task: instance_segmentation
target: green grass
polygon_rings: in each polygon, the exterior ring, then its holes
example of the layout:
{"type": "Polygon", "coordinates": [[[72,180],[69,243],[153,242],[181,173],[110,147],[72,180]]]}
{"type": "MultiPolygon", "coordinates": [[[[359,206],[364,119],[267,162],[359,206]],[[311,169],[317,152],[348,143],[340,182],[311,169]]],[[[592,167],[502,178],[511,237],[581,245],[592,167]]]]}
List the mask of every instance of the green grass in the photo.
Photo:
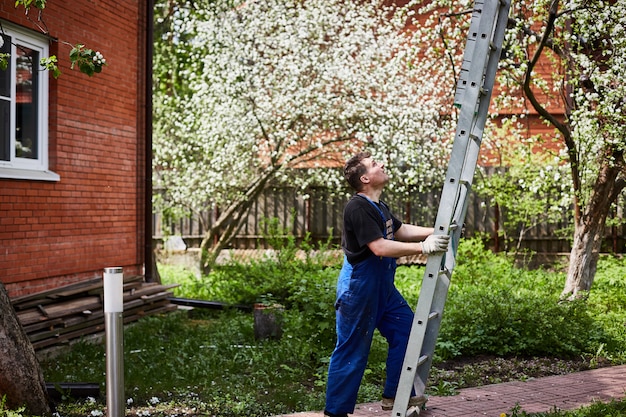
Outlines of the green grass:
{"type": "MultiPolygon", "coordinates": [[[[253,314],[232,309],[221,311],[192,310],[145,318],[126,328],[124,336],[125,388],[128,416],[208,415],[225,416],[267,416],[323,408],[326,368],[334,343],[334,288],[339,266],[329,266],[324,256],[297,260],[294,254],[294,243],[286,241],[277,259],[268,259],[247,264],[235,263],[215,268],[210,275],[197,279],[192,273],[179,268],[159,266],[164,283],[179,283],[175,296],[247,304],[262,301],[284,305],[283,334],[281,340],[255,340],[253,314]]],[[[601,363],[626,363],[626,290],[626,261],[616,258],[602,258],[593,288],[587,300],[573,303],[558,303],[565,276],[561,271],[518,269],[504,255],[495,255],[483,249],[479,241],[471,240],[461,245],[436,351],[429,393],[449,396],[464,387],[531,377],[537,372],[569,372],[571,365],[591,367],[601,363]],[[500,375],[493,373],[494,361],[510,364],[526,361],[500,375]],[[445,368],[450,361],[466,361],[466,366],[454,373],[445,368]],[[488,357],[480,367],[467,358],[488,357]]],[[[80,342],[57,358],[42,363],[46,382],[99,382],[104,394],[105,362],[103,343],[80,342]]],[[[359,395],[359,402],[379,401],[382,388],[386,345],[378,333],[374,340],[368,366],[359,395]]],[[[412,306],[417,302],[423,267],[399,267],[396,284],[412,306]]],[[[104,410],[104,398],[76,402],[68,399],[58,407],[61,417],[96,416],[104,410]]],[[[624,403],[594,406],[574,414],[540,414],[545,415],[587,417],[617,415],[624,403]],[[595,411],[594,407],[612,407],[613,411],[595,411]]],[[[515,409],[510,411],[511,416],[528,415],[515,409]]]]}
{"type": "Polygon", "coordinates": [[[509,413],[507,413],[507,417],[622,417],[626,415],[626,401],[614,401],[616,400],[606,403],[596,402],[588,406],[583,407],[579,409],[570,411],[554,410],[543,413],[527,413],[516,407],[509,413]]]}

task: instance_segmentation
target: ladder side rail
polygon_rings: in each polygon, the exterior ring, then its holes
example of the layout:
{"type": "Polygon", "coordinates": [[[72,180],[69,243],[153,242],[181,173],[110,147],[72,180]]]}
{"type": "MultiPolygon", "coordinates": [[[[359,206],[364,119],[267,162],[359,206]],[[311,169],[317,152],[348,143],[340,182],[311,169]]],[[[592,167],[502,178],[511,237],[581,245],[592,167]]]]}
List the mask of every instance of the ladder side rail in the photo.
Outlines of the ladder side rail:
{"type": "MultiPolygon", "coordinates": [[[[473,64],[470,68],[468,75],[469,87],[465,89],[464,96],[461,104],[469,102],[479,104],[479,109],[484,110],[479,114],[475,113],[476,106],[462,106],[457,129],[457,133],[454,143],[438,211],[435,227],[435,234],[449,234],[451,223],[455,223],[457,228],[462,226],[467,206],[467,198],[475,170],[481,139],[463,126],[470,126],[475,130],[477,125],[485,122],[489,106],[491,87],[494,83],[505,27],[501,23],[506,24],[508,17],[508,7],[510,0],[498,1],[500,2],[487,1],[487,5],[477,1],[474,9],[483,5],[482,13],[479,25],[479,31],[472,35],[478,47],[474,52],[473,64]],[[454,204],[450,208],[447,196],[453,196],[454,204]],[[483,81],[490,82],[489,88],[484,89],[483,81]],[[460,202],[461,210],[457,211],[460,202]]],[[[439,260],[433,259],[433,264],[440,264],[439,260]]],[[[453,256],[457,248],[453,247],[453,256]]],[[[428,272],[428,261],[425,277],[428,272]]]]}
{"type": "MultiPolygon", "coordinates": [[[[481,142],[485,124],[488,114],[497,71],[502,49],[506,27],[507,27],[511,0],[500,0],[500,8],[497,18],[497,23],[493,29],[491,49],[493,50],[489,56],[485,71],[483,85],[483,95],[484,99],[480,101],[477,111],[475,122],[472,126],[471,133],[476,139],[479,147],[481,142]]],[[[471,177],[465,179],[471,182],[471,177]]]]}
{"type": "MultiPolygon", "coordinates": [[[[415,388],[417,395],[423,395],[425,387],[425,379],[420,383],[416,377],[417,363],[422,353],[422,348],[429,320],[428,317],[432,310],[432,301],[434,300],[437,287],[437,280],[441,270],[443,256],[434,254],[428,257],[426,268],[410,334],[398,388],[392,413],[392,417],[404,417],[411,394],[411,388],[415,388]]],[[[435,230],[435,234],[448,234],[451,223],[460,192],[461,183],[458,179],[465,164],[465,156],[470,140],[469,135],[464,131],[455,140],[448,170],[447,179],[444,184],[438,212],[435,230]]],[[[454,257],[451,246],[446,256],[454,257]]]]}
{"type": "MultiPolygon", "coordinates": [[[[392,413],[394,417],[404,417],[411,392],[410,388],[417,386],[420,391],[415,392],[419,395],[423,394],[424,385],[416,383],[417,362],[421,354],[423,342],[436,288],[436,279],[439,273],[442,257],[438,255],[430,255],[427,262],[426,269],[410,333],[409,340],[418,342],[408,344],[406,352],[397,392],[392,413]]],[[[460,130],[454,142],[445,182],[444,184],[435,226],[435,234],[447,234],[453,211],[459,191],[460,179],[470,138],[467,131],[462,129],[456,129],[460,130]],[[451,199],[447,196],[455,196],[451,199]]],[[[475,87],[467,90],[466,94],[473,92],[476,100],[479,98],[475,87]]],[[[468,113],[468,106],[466,105],[461,108],[461,113],[468,113]]],[[[474,105],[471,109],[472,117],[474,105]]]]}
{"type": "MultiPolygon", "coordinates": [[[[473,138],[470,134],[470,129],[474,124],[476,104],[481,97],[483,86],[483,75],[490,56],[491,40],[493,29],[493,21],[484,22],[484,18],[495,20],[497,9],[493,7],[483,7],[478,33],[472,34],[476,43],[473,60],[469,70],[467,83],[461,102],[461,108],[451,155],[435,224],[435,234],[448,234],[451,218],[450,212],[456,204],[450,209],[447,196],[454,196],[454,203],[456,203],[459,196],[459,188],[462,187],[461,180],[461,174],[469,169],[468,162],[468,154],[472,153],[470,160],[475,161],[478,155],[478,147],[472,146],[473,138]]],[[[473,174],[475,164],[470,168],[473,174]]]]}
{"type": "Polygon", "coordinates": [[[469,71],[476,61],[483,61],[477,58],[475,51],[485,47],[481,44],[487,34],[489,34],[488,38],[490,39],[495,25],[498,9],[497,2],[493,0],[489,0],[485,5],[485,1],[476,1],[473,10],[464,51],[462,63],[454,99],[454,102],[457,107],[461,107],[461,102],[464,97],[466,87],[469,83],[469,71]]]}
{"type": "Polygon", "coordinates": [[[476,1],[474,5],[471,18],[463,56],[456,90],[454,98],[454,102],[456,105],[463,96],[464,92],[464,88],[467,83],[469,69],[471,65],[473,55],[476,44],[474,34],[478,33],[482,14],[483,1],[476,1]]]}
{"type": "MultiPolygon", "coordinates": [[[[437,330],[438,326],[433,326],[433,323],[440,324],[443,310],[443,306],[439,301],[441,295],[446,295],[448,291],[450,283],[450,276],[443,268],[436,276],[432,278],[434,283],[433,289],[434,291],[431,305],[431,309],[422,328],[424,333],[423,340],[427,342],[437,336],[432,332],[437,330]]],[[[419,369],[424,369],[425,365],[431,362],[432,358],[428,355],[418,355],[418,361],[415,370],[417,375],[414,377],[413,386],[417,395],[422,395],[425,391],[427,378],[420,378],[419,369]]],[[[416,348],[424,348],[417,345],[416,348]]]]}
{"type": "Polygon", "coordinates": [[[414,387],[417,392],[425,392],[417,390],[419,386],[426,387],[426,383],[429,375],[438,336],[449,289],[451,276],[453,270],[456,264],[456,256],[462,231],[462,224],[465,218],[469,201],[468,197],[470,189],[470,184],[465,184],[461,189],[461,193],[458,200],[459,203],[455,208],[452,222],[455,226],[450,228],[451,240],[449,250],[442,261],[444,266],[442,270],[450,272],[447,280],[441,279],[437,281],[434,297],[431,308],[433,312],[437,313],[436,317],[430,320],[427,327],[422,344],[421,352],[431,352],[425,361],[416,370],[417,374],[414,381],[414,387]]]}
{"type": "MultiPolygon", "coordinates": [[[[446,256],[444,260],[444,268],[450,271],[450,277],[456,265],[456,258],[462,233],[462,224],[465,218],[465,217],[469,203],[469,198],[465,197],[455,213],[455,222],[459,221],[460,226],[454,228],[451,232],[451,237],[450,248],[453,256],[446,256]]],[[[470,189],[469,184],[465,189],[465,195],[468,196],[470,189]]],[[[447,302],[444,298],[443,303],[447,302]]]]}
{"type": "MultiPolygon", "coordinates": [[[[446,269],[452,272],[456,264],[456,257],[463,224],[466,216],[472,184],[483,131],[480,127],[484,127],[488,112],[492,88],[488,88],[479,101],[479,110],[474,118],[475,123],[470,134],[473,140],[468,143],[468,150],[461,180],[465,187],[461,187],[461,194],[456,201],[463,202],[458,205],[453,218],[456,228],[451,231],[451,245],[453,252],[453,256],[446,256],[444,260],[446,269]]],[[[498,22],[494,28],[492,52],[489,56],[484,81],[485,86],[493,86],[503,42],[510,5],[510,0],[503,0],[498,15],[498,22]]],[[[427,369],[418,368],[418,373],[422,373],[421,379],[425,384],[430,368],[430,364],[427,369]]],[[[438,318],[440,322],[443,317],[443,305],[438,318]]],[[[432,342],[432,351],[434,352],[436,340],[432,342]]]]}
{"type": "Polygon", "coordinates": [[[471,189],[471,185],[465,182],[464,185],[461,189],[462,191],[459,197],[458,203],[455,209],[452,220],[454,227],[451,227],[450,232],[451,239],[450,246],[452,256],[446,256],[444,260],[444,268],[449,271],[453,271],[456,264],[456,257],[462,231],[462,227],[468,207],[469,201],[468,197],[471,189]]]}
{"type": "MultiPolygon", "coordinates": [[[[430,370],[433,359],[433,354],[439,333],[441,323],[443,316],[443,312],[450,285],[450,276],[446,273],[442,273],[436,283],[435,289],[434,300],[432,304],[432,309],[431,313],[434,313],[427,323],[421,348],[422,352],[428,352],[428,354],[423,354],[419,357],[423,360],[416,369],[416,374],[414,378],[413,385],[417,393],[422,394],[424,393],[430,370]],[[419,392],[417,387],[424,387],[419,392]]],[[[445,259],[453,259],[453,256],[449,256],[445,259]]]]}
{"type": "MultiPolygon", "coordinates": [[[[440,214],[444,201],[444,195],[457,195],[457,193],[447,194],[449,186],[456,188],[460,186],[458,182],[462,171],[467,168],[467,155],[472,139],[469,134],[471,127],[475,125],[476,107],[483,92],[483,84],[485,69],[489,61],[492,44],[491,36],[494,32],[494,24],[496,20],[498,9],[496,2],[488,1],[479,16],[478,30],[470,33],[467,44],[475,43],[472,59],[467,75],[467,80],[459,81],[463,86],[463,97],[459,100],[460,112],[456,132],[443,190],[442,197],[435,226],[435,234],[447,232],[446,223],[450,221],[450,217],[445,213],[440,214]]],[[[476,159],[478,152],[475,148],[476,159]]]]}
{"type": "MultiPolygon", "coordinates": [[[[421,352],[421,343],[411,343],[411,341],[423,340],[427,327],[437,285],[437,281],[441,272],[441,264],[444,256],[440,254],[434,254],[429,256],[419,297],[411,328],[399,384],[392,412],[392,417],[404,417],[415,381],[415,376],[421,352]]],[[[420,395],[424,393],[425,386],[418,386],[416,388],[416,394],[420,395]]]]}
{"type": "Polygon", "coordinates": [[[479,99],[484,93],[485,72],[493,52],[492,48],[493,46],[492,37],[497,16],[498,9],[495,5],[495,2],[487,2],[493,7],[485,7],[483,9],[478,31],[470,34],[476,44],[467,76],[467,80],[465,80],[463,85],[464,89],[463,94],[459,101],[456,103],[460,108],[459,118],[457,122],[457,138],[460,131],[468,131],[470,127],[474,125],[473,121],[475,117],[479,103],[479,99]],[[490,18],[493,20],[485,20],[485,18],[490,18]]]}
{"type": "Polygon", "coordinates": [[[459,189],[451,191],[456,191],[455,200],[442,206],[441,210],[454,226],[445,232],[451,231],[454,238],[445,255],[430,255],[428,259],[420,293],[412,325],[402,370],[400,383],[397,393],[392,413],[392,417],[404,417],[411,394],[411,389],[401,390],[402,383],[409,384],[409,387],[414,389],[417,395],[424,394],[429,371],[432,360],[432,354],[424,355],[423,352],[430,352],[434,351],[450,282],[450,272],[454,266],[456,252],[461,231],[457,218],[466,212],[467,202],[467,185],[461,184],[459,189]],[[411,341],[419,341],[419,343],[411,343],[411,341]],[[399,408],[397,404],[404,404],[399,408]]]}

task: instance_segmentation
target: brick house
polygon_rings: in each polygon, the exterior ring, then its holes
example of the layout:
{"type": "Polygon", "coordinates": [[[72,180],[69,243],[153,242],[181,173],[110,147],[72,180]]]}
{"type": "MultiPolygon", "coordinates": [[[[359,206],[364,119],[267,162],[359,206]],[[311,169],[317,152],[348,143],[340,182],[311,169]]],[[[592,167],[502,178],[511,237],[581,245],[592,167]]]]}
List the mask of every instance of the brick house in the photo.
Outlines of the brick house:
{"type": "Polygon", "coordinates": [[[149,155],[150,149],[150,103],[148,91],[150,72],[146,63],[151,51],[151,39],[148,35],[152,17],[150,2],[105,0],[97,1],[79,0],[69,3],[58,0],[48,0],[42,16],[50,37],[45,37],[37,26],[38,9],[33,8],[27,16],[23,7],[14,8],[15,1],[0,2],[0,21],[4,43],[0,52],[10,53],[9,68],[0,72],[0,277],[11,298],[100,277],[105,267],[122,266],[125,274],[144,275],[144,261],[151,248],[144,237],[151,234],[150,225],[145,221],[151,195],[149,155]],[[70,67],[69,51],[78,42],[103,53],[107,63],[102,72],[90,77],[70,67]],[[39,71],[38,58],[57,55],[62,74],[55,80],[50,71],[39,71]]]}

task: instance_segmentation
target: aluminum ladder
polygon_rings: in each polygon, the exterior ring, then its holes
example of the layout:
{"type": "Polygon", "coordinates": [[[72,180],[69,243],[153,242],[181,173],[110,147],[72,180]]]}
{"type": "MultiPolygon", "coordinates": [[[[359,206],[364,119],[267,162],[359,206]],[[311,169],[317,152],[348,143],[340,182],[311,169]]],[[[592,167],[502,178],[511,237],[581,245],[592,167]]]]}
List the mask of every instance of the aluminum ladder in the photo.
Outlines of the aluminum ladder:
{"type": "Polygon", "coordinates": [[[419,415],[420,407],[407,407],[413,388],[418,396],[424,394],[452,274],[477,160],[503,42],[511,0],[477,0],[474,5],[460,74],[453,104],[460,109],[455,137],[435,223],[435,234],[448,234],[452,237],[447,253],[429,256],[415,313],[393,409],[391,417],[407,417],[419,415]]]}

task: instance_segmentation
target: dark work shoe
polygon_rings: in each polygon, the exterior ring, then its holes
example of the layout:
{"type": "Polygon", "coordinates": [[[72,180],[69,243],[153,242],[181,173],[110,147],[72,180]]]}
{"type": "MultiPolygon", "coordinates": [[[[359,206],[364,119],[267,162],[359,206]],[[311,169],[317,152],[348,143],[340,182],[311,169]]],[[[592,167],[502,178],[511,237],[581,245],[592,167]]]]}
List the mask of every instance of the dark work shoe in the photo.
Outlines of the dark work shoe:
{"type": "Polygon", "coordinates": [[[341,413],[337,414],[329,412],[325,410],[324,413],[325,416],[332,417],[348,417],[348,414],[346,413],[341,413]]]}

